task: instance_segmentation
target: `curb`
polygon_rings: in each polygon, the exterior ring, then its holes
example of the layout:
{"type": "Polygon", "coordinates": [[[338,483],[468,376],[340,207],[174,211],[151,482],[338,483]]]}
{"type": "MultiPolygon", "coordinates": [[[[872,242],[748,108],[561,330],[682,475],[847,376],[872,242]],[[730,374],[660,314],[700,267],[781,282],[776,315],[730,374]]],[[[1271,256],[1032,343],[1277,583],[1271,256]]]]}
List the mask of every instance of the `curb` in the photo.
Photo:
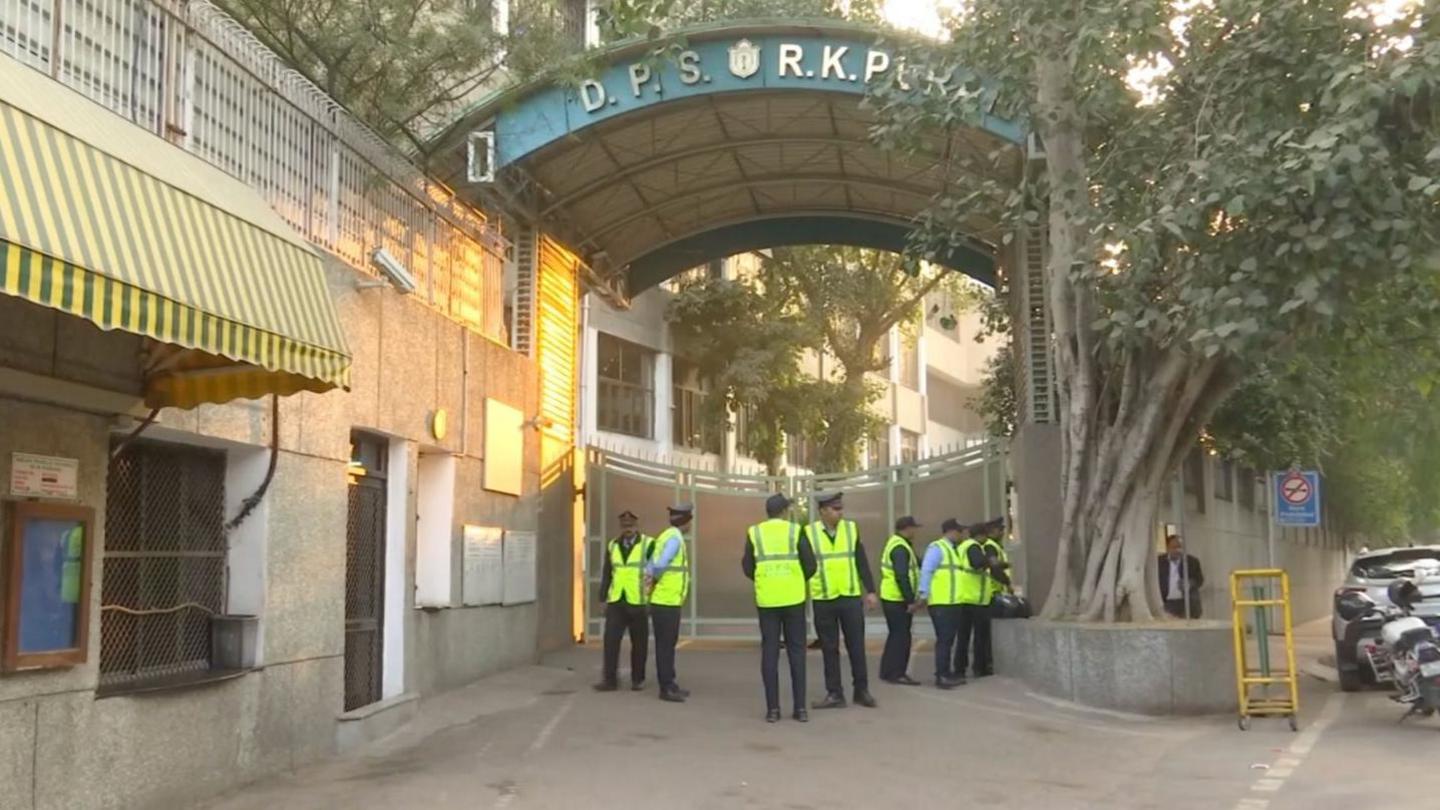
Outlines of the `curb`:
{"type": "Polygon", "coordinates": [[[1311,659],[1300,662],[1299,669],[1303,673],[1319,680],[1330,683],[1339,683],[1339,674],[1335,667],[1327,665],[1316,659],[1311,659]]]}

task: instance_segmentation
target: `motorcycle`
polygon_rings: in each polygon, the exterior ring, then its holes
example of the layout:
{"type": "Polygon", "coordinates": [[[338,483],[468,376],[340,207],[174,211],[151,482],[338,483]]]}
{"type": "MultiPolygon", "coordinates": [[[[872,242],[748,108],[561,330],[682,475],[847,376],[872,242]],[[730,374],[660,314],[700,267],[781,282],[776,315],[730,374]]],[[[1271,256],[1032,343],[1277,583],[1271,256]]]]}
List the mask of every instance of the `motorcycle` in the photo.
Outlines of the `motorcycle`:
{"type": "Polygon", "coordinates": [[[1401,722],[1414,715],[1429,717],[1440,711],[1440,635],[1421,618],[1412,615],[1415,603],[1424,597],[1415,581],[1400,578],[1388,586],[1387,593],[1391,605],[1379,605],[1362,591],[1341,596],[1338,607],[1341,616],[1350,622],[1375,617],[1381,622],[1379,640],[1365,649],[1377,681],[1391,684],[1393,701],[1409,707],[1401,722]]]}

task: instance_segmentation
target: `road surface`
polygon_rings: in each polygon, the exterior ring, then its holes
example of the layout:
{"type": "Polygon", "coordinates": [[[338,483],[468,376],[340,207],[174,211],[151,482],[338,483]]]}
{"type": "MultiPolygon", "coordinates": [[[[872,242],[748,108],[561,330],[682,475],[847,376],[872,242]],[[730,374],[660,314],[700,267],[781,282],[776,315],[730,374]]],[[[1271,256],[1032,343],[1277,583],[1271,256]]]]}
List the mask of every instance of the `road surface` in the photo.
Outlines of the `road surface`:
{"type": "MultiPolygon", "coordinates": [[[[1257,720],[1249,732],[1238,731],[1234,717],[1147,719],[1088,710],[1037,697],[1016,682],[996,676],[948,693],[925,687],[875,686],[880,707],[814,712],[808,725],[787,719],[772,726],[764,722],[756,649],[734,645],[680,650],[680,681],[695,693],[686,705],[661,704],[653,692],[594,693],[599,651],[585,646],[549,657],[540,665],[508,672],[425,702],[416,723],[359,753],[243,789],[201,806],[209,810],[267,810],[424,808],[428,810],[547,810],[552,808],[826,810],[893,807],[1082,808],[1156,808],[1160,810],[1345,810],[1389,804],[1421,808],[1440,804],[1440,773],[1433,760],[1440,747],[1440,720],[1395,723],[1400,713],[1380,692],[1345,695],[1315,677],[1304,678],[1301,733],[1292,733],[1283,720],[1257,720]]],[[[809,653],[811,698],[820,697],[820,655],[809,653]]],[[[1229,661],[1207,662],[1217,678],[1232,678],[1229,661]]],[[[917,676],[931,667],[923,651],[911,665],[917,676]]]]}

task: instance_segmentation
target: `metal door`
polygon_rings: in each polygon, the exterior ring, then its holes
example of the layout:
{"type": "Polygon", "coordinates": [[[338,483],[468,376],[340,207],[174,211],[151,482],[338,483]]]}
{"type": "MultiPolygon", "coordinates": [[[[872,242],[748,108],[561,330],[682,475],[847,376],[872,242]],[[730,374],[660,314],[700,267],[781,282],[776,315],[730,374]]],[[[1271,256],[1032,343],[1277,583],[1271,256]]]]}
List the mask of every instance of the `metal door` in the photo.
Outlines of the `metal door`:
{"type": "Polygon", "coordinates": [[[354,477],[349,488],[347,536],[345,652],[344,657],[346,711],[381,700],[381,685],[383,641],[384,577],[384,543],[386,516],[385,480],[369,475],[354,477]]]}

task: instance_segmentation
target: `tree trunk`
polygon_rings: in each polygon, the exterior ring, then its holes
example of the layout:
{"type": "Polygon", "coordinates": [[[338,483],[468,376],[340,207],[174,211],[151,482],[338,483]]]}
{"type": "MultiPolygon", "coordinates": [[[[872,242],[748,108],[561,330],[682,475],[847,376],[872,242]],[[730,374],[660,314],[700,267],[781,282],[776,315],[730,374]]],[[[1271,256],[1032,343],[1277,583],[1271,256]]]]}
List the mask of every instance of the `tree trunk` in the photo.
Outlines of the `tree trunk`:
{"type": "Polygon", "coordinates": [[[1050,45],[1036,63],[1038,129],[1044,141],[1049,185],[1048,207],[1041,219],[1049,237],[1045,279],[1053,330],[1058,412],[1061,434],[1061,528],[1055,577],[1042,614],[1046,617],[1114,621],[1148,621],[1164,614],[1152,570],[1159,538],[1157,519],[1161,495],[1207,418],[1231,388],[1221,361],[1195,353],[1179,338],[1170,345],[1105,347],[1092,326],[1097,308],[1087,271],[1096,261],[1089,234],[1089,185],[1083,137],[1084,127],[1074,95],[1074,53],[1058,26],[1049,33],[1050,45]]]}

